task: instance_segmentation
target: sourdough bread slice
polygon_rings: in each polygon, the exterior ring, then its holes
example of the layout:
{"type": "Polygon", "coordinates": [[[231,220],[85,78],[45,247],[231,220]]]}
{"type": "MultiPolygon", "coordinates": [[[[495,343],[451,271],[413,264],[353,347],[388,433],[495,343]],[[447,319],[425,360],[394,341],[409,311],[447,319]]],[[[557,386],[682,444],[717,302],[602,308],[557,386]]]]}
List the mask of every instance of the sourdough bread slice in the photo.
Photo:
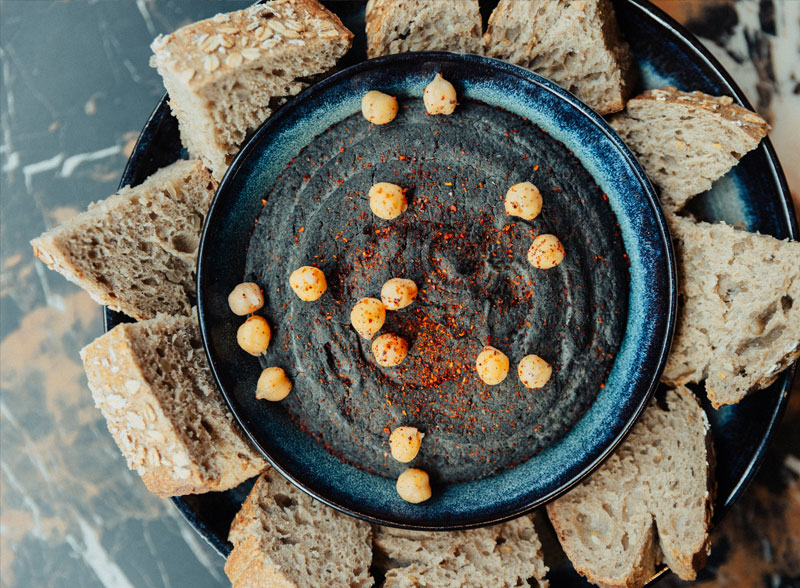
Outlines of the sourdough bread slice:
{"type": "Polygon", "coordinates": [[[621,38],[613,8],[609,0],[501,0],[489,19],[487,32],[484,36],[487,55],[524,67],[551,80],[571,92],[599,113],[606,114],[622,110],[633,81],[632,57],[628,46],[621,38]]]}
{"type": "Polygon", "coordinates": [[[800,356],[800,242],[778,240],[770,236],[741,231],[723,223],[712,224],[676,217],[670,221],[678,265],[679,284],[682,306],[672,347],[662,379],[668,383],[705,382],[706,392],[714,407],[738,402],[750,391],[762,389],[772,383],[784,369],[800,356]]]}
{"type": "Polygon", "coordinates": [[[189,297],[194,295],[196,258],[203,222],[217,184],[199,161],[185,161],[181,160],[155,173],[139,186],[125,188],[103,201],[90,205],[87,211],[31,240],[36,257],[88,292],[95,301],[139,320],[153,318],[159,312],[188,315],[190,311],[189,297]]]}
{"type": "Polygon", "coordinates": [[[373,530],[373,540],[376,551],[376,564],[385,572],[384,588],[407,588],[426,587],[449,588],[506,588],[527,587],[529,578],[538,588],[545,588],[549,585],[545,577],[548,570],[543,561],[540,542],[530,518],[525,516],[503,524],[471,530],[455,532],[419,532],[376,526],[373,530]]]}
{"type": "Polygon", "coordinates": [[[483,54],[482,27],[479,3],[475,0],[450,0],[445,2],[438,0],[368,0],[365,14],[368,58],[372,58],[384,55],[417,51],[445,50],[461,53],[483,54]]]}
{"type": "Polygon", "coordinates": [[[368,588],[374,583],[369,571],[371,561],[370,526],[366,523],[342,514],[310,497],[289,483],[274,470],[269,470],[259,478],[232,524],[228,539],[235,545],[225,565],[225,570],[234,588],[368,588]]]}
{"type": "Polygon", "coordinates": [[[226,490],[237,486],[266,468],[266,463],[247,441],[229,411],[212,377],[202,345],[196,317],[162,315],[150,320],[119,325],[84,348],[81,355],[94,400],[106,419],[108,427],[131,468],[138,472],[151,492],[163,497],[226,490]]]}
{"type": "Polygon", "coordinates": [[[655,566],[663,559],[677,575],[686,580],[695,579],[697,571],[704,565],[709,542],[708,534],[713,505],[713,452],[707,418],[693,394],[684,387],[666,392],[664,408],[654,399],[621,446],[596,472],[569,493],[546,506],[548,514],[564,550],[578,572],[599,586],[631,588],[644,585],[655,572],[655,566]]]}
{"type": "Polygon", "coordinates": [[[184,26],[170,35],[157,37],[152,44],[151,65],[157,69],[169,94],[171,111],[178,120],[182,142],[192,156],[203,160],[217,179],[221,178],[248,135],[271,115],[276,99],[297,94],[308,85],[307,78],[329,71],[351,46],[352,35],[337,17],[315,0],[274,0],[184,26]]]}
{"type": "Polygon", "coordinates": [[[744,154],[756,148],[770,127],[759,115],[733,103],[730,97],[714,97],[700,92],[684,93],[672,87],[646,91],[628,102],[625,111],[613,117],[608,121],[634,153],[652,182],[660,189],[662,202],[667,209],[679,210],[693,196],[710,189],[713,182],[733,168],[744,154]]]}

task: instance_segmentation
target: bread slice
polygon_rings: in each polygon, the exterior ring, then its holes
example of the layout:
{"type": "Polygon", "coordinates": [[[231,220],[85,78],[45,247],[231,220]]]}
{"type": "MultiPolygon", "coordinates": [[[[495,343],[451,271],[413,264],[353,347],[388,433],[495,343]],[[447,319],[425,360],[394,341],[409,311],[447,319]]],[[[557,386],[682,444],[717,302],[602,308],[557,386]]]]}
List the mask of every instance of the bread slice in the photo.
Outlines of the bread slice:
{"type": "Polygon", "coordinates": [[[487,32],[484,36],[486,55],[524,67],[551,80],[571,92],[601,115],[622,110],[633,82],[632,56],[628,46],[621,38],[613,8],[609,0],[501,0],[489,19],[487,32]]]}
{"type": "Polygon", "coordinates": [[[729,171],[744,154],[756,148],[771,127],[758,115],[733,103],[730,97],[716,97],[698,92],[686,93],[670,87],[646,91],[628,102],[625,112],[612,117],[609,122],[626,144],[631,148],[650,179],[661,190],[661,200],[666,209],[678,210],[693,196],[710,189],[713,182],[729,171]]]}
{"type": "Polygon", "coordinates": [[[586,480],[567,494],[547,506],[547,511],[562,546],[577,571],[599,586],[631,588],[644,585],[655,572],[655,566],[663,559],[678,576],[691,581],[705,562],[709,541],[708,534],[713,505],[713,454],[708,420],[693,394],[684,387],[666,392],[663,407],[654,399],[628,437],[610,458],[586,480]]]}
{"type": "Polygon", "coordinates": [[[662,379],[672,384],[705,381],[706,392],[714,407],[738,402],[750,391],[762,389],[772,383],[782,371],[800,356],[800,242],[778,240],[770,236],[744,232],[722,223],[712,224],[676,217],[670,222],[677,258],[682,306],[672,347],[662,379]]]}
{"type": "Polygon", "coordinates": [[[90,344],[80,352],[95,402],[105,417],[109,429],[131,468],[137,471],[151,492],[163,497],[226,490],[237,486],[266,468],[266,463],[247,441],[229,411],[212,377],[201,342],[196,317],[162,315],[153,319],[136,323],[119,325],[90,344]]]}
{"type": "Polygon", "coordinates": [[[437,0],[368,0],[365,14],[368,58],[372,58],[384,55],[408,52],[440,50],[462,53],[483,54],[482,25],[478,0],[451,0],[444,2],[437,0]]]}
{"type": "Polygon", "coordinates": [[[374,583],[369,571],[371,561],[370,526],[366,523],[340,513],[310,497],[289,483],[274,470],[269,470],[259,478],[232,524],[228,539],[235,545],[224,567],[234,588],[368,588],[374,583]]]}
{"type": "Polygon", "coordinates": [[[248,135],[270,116],[277,98],[295,95],[308,85],[307,78],[330,70],[351,46],[352,36],[337,17],[315,0],[274,0],[184,26],[170,35],[156,37],[151,46],[154,53],[150,64],[157,69],[169,94],[172,113],[178,120],[182,142],[192,156],[203,160],[217,179],[221,178],[248,135]]]}
{"type": "Polygon", "coordinates": [[[373,531],[377,565],[385,572],[384,588],[408,588],[425,587],[448,588],[486,587],[499,588],[527,587],[529,578],[534,586],[545,588],[549,585],[545,577],[548,570],[543,561],[540,542],[530,517],[524,516],[506,523],[472,530],[453,532],[419,532],[376,526],[373,531]]]}
{"type": "Polygon", "coordinates": [[[47,265],[88,292],[95,301],[140,320],[152,318],[159,312],[188,315],[190,311],[189,296],[194,296],[196,256],[205,215],[215,192],[216,183],[199,161],[179,161],[158,171],[139,186],[125,188],[103,201],[90,205],[89,210],[31,240],[35,255],[47,265]]]}

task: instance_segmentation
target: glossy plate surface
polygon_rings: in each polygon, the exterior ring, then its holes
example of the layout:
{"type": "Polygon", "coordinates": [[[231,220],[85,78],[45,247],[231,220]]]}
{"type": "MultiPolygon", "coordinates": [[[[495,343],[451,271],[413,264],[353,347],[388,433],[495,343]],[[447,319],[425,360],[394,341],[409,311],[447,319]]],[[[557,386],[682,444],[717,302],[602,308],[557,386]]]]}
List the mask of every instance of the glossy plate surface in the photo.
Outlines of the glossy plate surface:
{"type": "Polygon", "coordinates": [[[389,56],[353,65],[301,93],[265,123],[241,151],[221,183],[207,217],[198,259],[198,307],[201,330],[214,373],[234,415],[271,464],[300,488],[337,509],[372,522],[419,529],[461,529],[506,520],[541,505],[559,495],[597,466],[626,434],[657,384],[671,337],[675,302],[674,263],[665,223],[653,191],[634,158],[601,117],[559,87],[529,71],[484,57],[443,53],[418,53],[389,56]],[[256,401],[253,391],[262,367],[255,359],[241,351],[236,342],[237,321],[228,308],[227,297],[232,287],[244,279],[246,254],[253,226],[262,208],[262,199],[297,153],[318,134],[361,109],[361,97],[373,88],[398,96],[401,102],[417,108],[424,88],[437,72],[453,82],[461,99],[476,99],[526,118],[566,145],[590,172],[607,197],[619,224],[630,263],[630,284],[626,333],[610,374],[594,403],[564,437],[522,464],[492,476],[461,483],[435,486],[433,497],[420,506],[402,501],[395,489],[395,480],[366,472],[335,457],[292,422],[281,404],[256,401]]]}
{"type": "MultiPolygon", "coordinates": [[[[632,49],[643,79],[640,88],[671,84],[685,90],[701,90],[713,94],[733,96],[737,103],[750,107],[744,95],[732,79],[694,37],[662,12],[643,0],[614,0],[621,31],[632,49]]],[[[714,519],[717,523],[739,496],[755,473],[786,404],[792,378],[792,370],[788,370],[770,388],[748,398],[739,404],[715,411],[706,405],[716,446],[718,491],[714,519]]],[[[695,207],[703,219],[737,222],[750,229],[782,238],[799,236],[787,186],[771,144],[767,139],[758,149],[747,155],[734,170],[716,184],[710,193],[697,199],[695,207]]],[[[162,99],[146,124],[121,180],[121,185],[140,183],[158,168],[170,163],[182,155],[176,121],[171,117],[166,101],[162,99]]],[[[252,482],[248,482],[235,490],[173,499],[175,505],[198,531],[225,557],[230,551],[226,533],[252,482]]],[[[333,2],[328,5],[356,35],[353,48],[342,65],[357,63],[365,59],[365,41],[363,31],[363,2],[333,2]]],[[[563,558],[559,561],[549,561],[551,582],[559,586],[588,586],[563,558]]],[[[106,310],[107,329],[124,320],[125,316],[106,310]]],[[[486,17],[491,11],[493,2],[481,4],[486,17]]]]}

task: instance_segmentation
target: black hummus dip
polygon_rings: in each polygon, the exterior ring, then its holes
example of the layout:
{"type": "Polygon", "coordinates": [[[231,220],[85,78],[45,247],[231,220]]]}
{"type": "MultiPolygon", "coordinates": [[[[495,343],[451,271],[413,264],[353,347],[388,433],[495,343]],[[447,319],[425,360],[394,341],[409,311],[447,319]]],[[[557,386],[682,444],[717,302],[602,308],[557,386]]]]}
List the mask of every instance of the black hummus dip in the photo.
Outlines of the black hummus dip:
{"type": "Polygon", "coordinates": [[[262,312],[273,327],[273,339],[262,365],[284,367],[295,387],[283,403],[294,421],[333,453],[356,466],[393,478],[409,466],[425,469],[434,482],[460,481],[486,476],[526,460],[564,435],[586,410],[606,381],[625,331],[629,278],[625,251],[617,222],[604,194],[576,157],[561,143],[521,117],[479,102],[465,102],[450,116],[427,116],[421,100],[408,99],[392,123],[375,127],[357,113],[325,131],[292,160],[268,194],[250,241],[245,278],[263,286],[266,302],[262,312]],[[408,340],[408,357],[397,367],[383,368],[375,363],[368,341],[359,337],[349,323],[350,309],[362,297],[379,297],[382,284],[392,277],[411,278],[419,287],[418,299],[406,309],[388,313],[382,333],[397,333],[408,340]],[[409,210],[391,222],[371,214],[367,193],[376,182],[392,182],[408,189],[409,210]],[[504,197],[509,186],[528,180],[540,189],[544,202],[541,214],[531,222],[504,214],[504,197]],[[327,276],[328,292],[315,302],[301,302],[288,285],[290,272],[305,264],[319,267],[327,276]],[[564,244],[567,258],[555,268],[544,270],[529,266],[525,255],[535,235],[552,232],[564,244]],[[419,456],[410,464],[396,463],[389,455],[389,432],[398,425],[416,425],[425,435],[419,456]],[[474,360],[487,343],[503,351],[512,362],[508,376],[500,385],[488,386],[478,378],[474,360]],[[519,359],[534,352],[553,365],[553,377],[543,389],[527,389],[516,376],[519,359]]]}

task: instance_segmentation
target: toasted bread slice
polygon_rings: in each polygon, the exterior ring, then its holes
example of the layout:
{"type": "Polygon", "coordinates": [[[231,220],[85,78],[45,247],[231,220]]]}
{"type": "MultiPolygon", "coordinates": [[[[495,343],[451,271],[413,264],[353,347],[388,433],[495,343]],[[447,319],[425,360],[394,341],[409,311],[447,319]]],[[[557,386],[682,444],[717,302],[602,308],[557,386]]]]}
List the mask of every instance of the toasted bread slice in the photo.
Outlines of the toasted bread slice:
{"type": "Polygon", "coordinates": [[[489,19],[488,29],[484,37],[486,55],[524,67],[553,81],[571,92],[599,113],[606,114],[622,110],[633,80],[632,57],[628,46],[621,38],[610,0],[501,0],[489,19]]]}
{"type": "Polygon", "coordinates": [[[200,338],[196,317],[159,315],[153,319],[131,324],[120,324],[84,348],[81,355],[94,400],[106,419],[108,427],[131,468],[138,472],[151,492],[163,497],[228,490],[256,475],[268,466],[249,443],[230,413],[212,377],[200,338]]]}
{"type": "Polygon", "coordinates": [[[352,36],[337,17],[315,0],[274,0],[184,26],[170,35],[160,36],[153,41],[151,65],[157,69],[169,94],[171,111],[178,120],[182,142],[192,156],[202,159],[217,179],[221,178],[248,135],[272,114],[276,99],[297,94],[309,84],[307,78],[329,71],[351,46],[352,36]]]}
{"type": "Polygon", "coordinates": [[[634,153],[650,179],[660,190],[662,204],[669,210],[679,210],[694,196],[710,189],[713,182],[728,172],[744,154],[756,148],[769,129],[769,125],[758,115],[733,103],[730,97],[716,97],[698,92],[686,93],[671,87],[646,91],[628,102],[625,111],[613,117],[608,121],[634,153]]]}
{"type": "Polygon", "coordinates": [[[692,580],[705,562],[709,541],[708,535],[713,506],[713,455],[708,420],[693,394],[684,387],[666,392],[665,408],[654,399],[629,436],[600,469],[566,495],[547,506],[547,511],[562,546],[577,571],[599,586],[632,588],[644,585],[655,572],[655,566],[663,559],[676,574],[686,580],[692,580]]]}
{"type": "Polygon", "coordinates": [[[672,385],[705,380],[706,392],[714,407],[738,402],[751,391],[762,389],[772,383],[782,371],[800,356],[800,242],[777,239],[736,229],[723,223],[711,224],[676,216],[670,223],[676,251],[682,306],[672,347],[662,379],[672,385]]]}

